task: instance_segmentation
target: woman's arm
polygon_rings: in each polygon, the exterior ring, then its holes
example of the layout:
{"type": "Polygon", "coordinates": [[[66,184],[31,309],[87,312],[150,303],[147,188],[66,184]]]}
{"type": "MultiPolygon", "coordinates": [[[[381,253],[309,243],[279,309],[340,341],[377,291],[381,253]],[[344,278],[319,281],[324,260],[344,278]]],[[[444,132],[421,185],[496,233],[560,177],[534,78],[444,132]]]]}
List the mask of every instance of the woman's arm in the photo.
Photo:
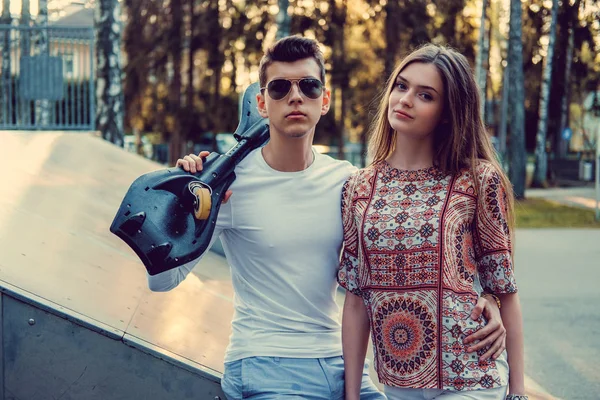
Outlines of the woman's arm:
{"type": "Polygon", "coordinates": [[[345,374],[345,400],[356,400],[360,399],[360,394],[362,377],[370,330],[369,320],[366,308],[362,298],[348,291],[347,290],[344,305],[342,323],[342,339],[345,374]]]}
{"type": "Polygon", "coordinates": [[[506,332],[506,347],[508,355],[509,371],[509,393],[524,395],[524,368],[523,329],[522,316],[514,273],[512,249],[512,230],[513,211],[511,205],[511,191],[506,189],[502,171],[487,163],[481,163],[478,168],[479,177],[481,184],[478,190],[478,201],[476,214],[474,247],[476,256],[479,279],[483,290],[499,297],[501,304],[500,312],[506,332]]]}
{"type": "Polygon", "coordinates": [[[525,395],[524,378],[524,341],[522,315],[520,301],[517,293],[511,293],[509,294],[498,294],[501,300],[502,306],[500,310],[503,322],[506,329],[506,347],[508,356],[509,372],[509,394],[525,395]]]}

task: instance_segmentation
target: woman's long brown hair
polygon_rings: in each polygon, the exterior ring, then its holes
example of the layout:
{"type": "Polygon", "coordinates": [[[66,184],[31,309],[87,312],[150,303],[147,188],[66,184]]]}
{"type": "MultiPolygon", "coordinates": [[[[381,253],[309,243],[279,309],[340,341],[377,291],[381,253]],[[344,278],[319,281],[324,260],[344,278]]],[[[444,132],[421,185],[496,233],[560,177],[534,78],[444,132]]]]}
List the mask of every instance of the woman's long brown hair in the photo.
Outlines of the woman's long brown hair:
{"type": "Polygon", "coordinates": [[[511,183],[496,158],[494,150],[481,117],[479,92],[470,66],[466,58],[458,52],[450,48],[432,44],[427,44],[414,51],[401,62],[389,78],[385,90],[382,94],[378,111],[372,125],[368,148],[374,164],[387,159],[396,148],[396,135],[388,120],[389,98],[398,76],[408,65],[416,62],[435,65],[444,83],[444,108],[441,122],[436,128],[434,134],[434,165],[445,173],[455,175],[465,168],[470,169],[478,194],[479,184],[476,173],[476,167],[481,160],[485,160],[494,166],[501,178],[502,185],[506,193],[508,210],[508,224],[512,237],[514,224],[514,196],[511,183]]]}

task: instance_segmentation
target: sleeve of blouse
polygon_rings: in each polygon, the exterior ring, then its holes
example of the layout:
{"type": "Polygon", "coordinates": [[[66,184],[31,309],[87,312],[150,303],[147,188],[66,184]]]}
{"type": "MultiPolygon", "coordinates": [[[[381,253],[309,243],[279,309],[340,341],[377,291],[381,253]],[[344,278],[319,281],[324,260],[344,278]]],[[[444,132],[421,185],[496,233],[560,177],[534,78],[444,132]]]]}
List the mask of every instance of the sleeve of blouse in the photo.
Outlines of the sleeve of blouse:
{"type": "Polygon", "coordinates": [[[353,200],[355,193],[355,186],[358,174],[354,174],[345,183],[342,190],[342,202],[343,240],[343,246],[337,278],[338,282],[342,287],[356,295],[360,295],[360,291],[358,283],[358,232],[354,213],[353,200]]]}
{"type": "Polygon", "coordinates": [[[479,277],[483,290],[498,294],[518,292],[513,270],[511,235],[509,231],[507,194],[504,189],[499,173],[490,165],[485,165],[479,175],[480,183],[480,190],[475,222],[476,238],[476,255],[479,277]]]}

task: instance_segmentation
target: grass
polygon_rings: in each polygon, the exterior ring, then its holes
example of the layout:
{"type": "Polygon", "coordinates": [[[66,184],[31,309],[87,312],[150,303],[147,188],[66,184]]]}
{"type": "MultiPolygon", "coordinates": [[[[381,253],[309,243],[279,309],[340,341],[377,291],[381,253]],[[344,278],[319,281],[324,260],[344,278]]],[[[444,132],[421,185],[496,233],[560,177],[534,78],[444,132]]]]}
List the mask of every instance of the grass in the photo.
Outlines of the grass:
{"type": "Polygon", "coordinates": [[[517,228],[600,228],[600,222],[595,221],[595,214],[594,210],[568,206],[541,199],[527,199],[515,202],[516,222],[517,228]]]}

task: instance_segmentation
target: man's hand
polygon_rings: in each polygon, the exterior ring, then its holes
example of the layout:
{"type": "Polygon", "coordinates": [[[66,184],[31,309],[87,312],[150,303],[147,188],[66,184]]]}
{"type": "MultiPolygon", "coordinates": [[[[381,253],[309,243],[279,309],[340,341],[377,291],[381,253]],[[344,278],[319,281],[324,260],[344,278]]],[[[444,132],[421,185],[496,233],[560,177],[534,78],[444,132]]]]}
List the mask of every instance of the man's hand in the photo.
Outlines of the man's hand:
{"type": "MultiPolygon", "coordinates": [[[[201,151],[198,155],[192,154],[187,155],[182,158],[178,159],[176,163],[176,167],[180,167],[187,172],[194,174],[203,170],[203,160],[211,153],[207,151],[201,151]]],[[[227,203],[232,194],[232,190],[227,190],[223,199],[222,204],[227,203]]]]}
{"type": "Polygon", "coordinates": [[[464,341],[465,345],[479,340],[479,342],[468,347],[466,351],[474,352],[489,346],[489,348],[479,359],[481,362],[491,357],[493,360],[497,359],[506,348],[506,330],[503,324],[499,308],[495,301],[487,297],[480,297],[475,308],[474,308],[470,317],[474,320],[478,320],[482,314],[486,317],[488,321],[487,325],[476,332],[468,336],[464,341]]]}
{"type": "Polygon", "coordinates": [[[182,158],[178,159],[176,163],[176,167],[180,167],[187,172],[193,173],[194,174],[203,170],[203,160],[211,153],[207,151],[201,151],[198,155],[192,154],[187,155],[182,158]]]}

